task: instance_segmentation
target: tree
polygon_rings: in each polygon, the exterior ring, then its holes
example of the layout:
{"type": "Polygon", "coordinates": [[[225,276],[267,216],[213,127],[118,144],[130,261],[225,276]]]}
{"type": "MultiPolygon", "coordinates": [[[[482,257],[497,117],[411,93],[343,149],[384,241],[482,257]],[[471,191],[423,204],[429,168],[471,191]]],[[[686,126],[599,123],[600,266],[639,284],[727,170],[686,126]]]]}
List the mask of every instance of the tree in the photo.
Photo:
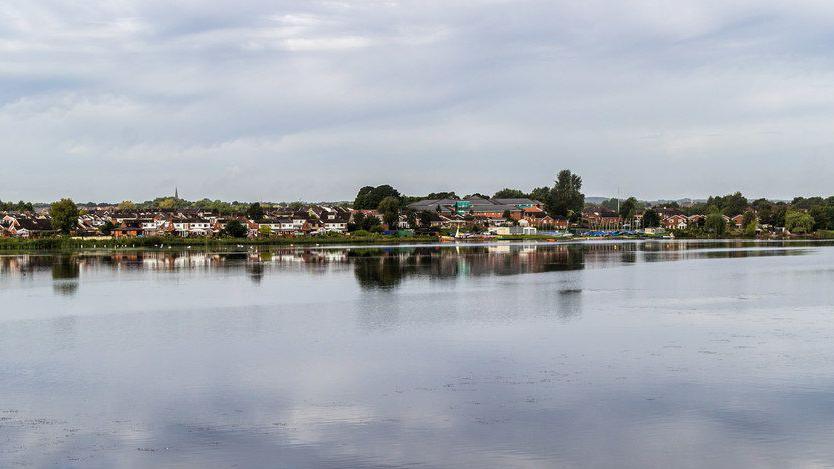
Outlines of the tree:
{"type": "Polygon", "coordinates": [[[616,211],[618,211],[619,201],[617,198],[610,198],[612,199],[605,200],[600,203],[600,206],[609,210],[616,211]]]}
{"type": "Polygon", "coordinates": [[[111,220],[107,220],[99,227],[99,231],[103,234],[101,235],[109,236],[112,232],[112,231],[116,226],[111,220]]]}
{"type": "Polygon", "coordinates": [[[121,202],[117,205],[117,210],[122,211],[136,210],[136,204],[130,200],[126,200],[121,202]]]}
{"type": "Polygon", "coordinates": [[[353,208],[357,210],[366,209],[368,208],[366,202],[368,196],[375,188],[372,186],[365,186],[360,188],[355,199],[353,204],[353,208]]]}
{"type": "Polygon", "coordinates": [[[77,207],[73,201],[67,197],[57,202],[51,204],[50,213],[52,219],[51,221],[53,229],[57,230],[64,234],[68,234],[78,226],[78,220],[79,212],[77,207]]]}
{"type": "Polygon", "coordinates": [[[500,190],[493,195],[493,198],[498,199],[526,198],[527,194],[517,189],[513,189],[505,188],[500,190]]]}
{"type": "Polygon", "coordinates": [[[253,221],[258,222],[262,220],[264,216],[264,212],[262,207],[260,203],[256,202],[250,204],[246,212],[247,217],[253,221]]]}
{"type": "Polygon", "coordinates": [[[649,228],[660,227],[661,219],[658,213],[652,209],[649,209],[644,212],[642,221],[643,227],[649,228]]]}
{"type": "Polygon", "coordinates": [[[163,209],[172,209],[176,207],[177,205],[177,200],[173,198],[167,198],[160,200],[157,204],[158,208],[163,209]]]}
{"type": "Polygon", "coordinates": [[[428,199],[434,200],[447,199],[460,199],[452,190],[451,192],[443,192],[431,193],[425,198],[428,199]]]}
{"type": "Polygon", "coordinates": [[[259,235],[265,237],[269,237],[272,233],[270,226],[266,225],[260,225],[258,229],[259,235]]]}
{"type": "Polygon", "coordinates": [[[581,212],[584,207],[584,195],[580,192],[582,185],[582,180],[580,176],[571,172],[572,171],[566,169],[559,172],[549,200],[548,210],[552,216],[563,216],[575,219],[581,212]]]}
{"type": "Polygon", "coordinates": [[[830,219],[829,211],[830,207],[823,205],[815,205],[810,209],[809,214],[813,217],[815,221],[814,230],[823,230],[828,229],[831,220],[830,219]]]}
{"type": "Polygon", "coordinates": [[[726,221],[721,213],[716,211],[711,213],[707,216],[705,221],[704,228],[709,232],[716,238],[720,238],[725,234],[727,225],[726,221]]]}
{"type": "Polygon", "coordinates": [[[756,209],[759,211],[759,219],[761,223],[771,225],[777,227],[785,227],[785,217],[788,207],[785,203],[771,204],[769,203],[765,206],[763,205],[756,209]]]}
{"type": "Polygon", "coordinates": [[[429,211],[424,210],[420,212],[419,216],[419,220],[420,226],[425,227],[430,227],[432,222],[436,220],[437,215],[429,211]]]}
{"type": "Polygon", "coordinates": [[[708,198],[706,205],[714,207],[711,211],[717,210],[730,217],[733,217],[743,213],[749,206],[748,200],[739,192],[724,196],[713,196],[708,198]]]}
{"type": "Polygon", "coordinates": [[[366,215],[362,212],[354,212],[352,218],[352,222],[348,223],[348,231],[352,232],[358,230],[363,229],[363,223],[366,215]]]}
{"type": "Polygon", "coordinates": [[[389,196],[382,199],[376,209],[382,214],[384,222],[388,227],[388,229],[397,229],[398,225],[400,210],[400,202],[397,197],[389,196]]]}
{"type": "Polygon", "coordinates": [[[635,214],[638,207],[638,200],[634,197],[630,197],[624,201],[620,204],[620,208],[619,215],[625,220],[629,220],[633,218],[635,214]]]}
{"type": "Polygon", "coordinates": [[[377,227],[381,226],[381,220],[377,217],[372,215],[365,217],[362,221],[362,229],[369,231],[373,231],[377,227]]]}
{"type": "Polygon", "coordinates": [[[753,210],[748,210],[744,212],[741,225],[746,229],[747,226],[753,224],[755,228],[758,223],[758,218],[756,214],[753,210]]]}
{"type": "Polygon", "coordinates": [[[547,205],[550,198],[550,188],[546,187],[540,187],[538,188],[534,188],[529,195],[529,198],[533,200],[538,201],[546,205],[547,205]]]}
{"type": "Polygon", "coordinates": [[[246,237],[248,233],[248,227],[238,220],[231,220],[226,224],[225,229],[226,234],[230,236],[235,238],[239,238],[246,237]]]}
{"type": "Polygon", "coordinates": [[[382,185],[377,187],[367,186],[360,189],[354,202],[353,208],[358,210],[363,209],[376,209],[381,201],[387,197],[393,197],[399,200],[402,198],[400,193],[390,185],[382,185]]]}
{"type": "Polygon", "coordinates": [[[407,209],[405,212],[406,216],[406,219],[409,227],[413,229],[417,228],[417,218],[416,211],[412,209],[407,209]]]}
{"type": "Polygon", "coordinates": [[[813,229],[815,222],[812,216],[805,212],[797,210],[788,210],[785,216],[785,228],[792,233],[803,234],[811,232],[813,229]]]}

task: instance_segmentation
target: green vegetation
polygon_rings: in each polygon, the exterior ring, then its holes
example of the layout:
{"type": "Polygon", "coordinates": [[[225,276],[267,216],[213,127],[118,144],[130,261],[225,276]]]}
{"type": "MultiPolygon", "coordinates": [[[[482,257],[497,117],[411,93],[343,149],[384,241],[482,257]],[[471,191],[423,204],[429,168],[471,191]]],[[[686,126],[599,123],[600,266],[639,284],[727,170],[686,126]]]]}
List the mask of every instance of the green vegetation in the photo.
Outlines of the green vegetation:
{"type": "Polygon", "coordinates": [[[727,228],[727,223],[723,216],[720,212],[714,212],[709,214],[706,218],[704,225],[705,230],[715,238],[720,238],[725,235],[727,228]]]}
{"type": "Polygon", "coordinates": [[[794,210],[790,210],[786,213],[785,220],[785,226],[790,232],[798,234],[806,234],[812,232],[815,224],[814,218],[809,214],[805,212],[794,210]]]}
{"type": "Polygon", "coordinates": [[[226,224],[225,229],[225,234],[233,238],[241,238],[245,237],[248,233],[248,227],[238,220],[231,220],[226,224]]]}
{"type": "Polygon", "coordinates": [[[644,212],[643,217],[642,223],[644,227],[648,228],[652,228],[659,227],[661,223],[661,219],[659,214],[655,210],[649,209],[644,212]]]}
{"type": "Polygon", "coordinates": [[[392,197],[400,201],[402,198],[400,193],[390,185],[382,185],[377,187],[367,186],[360,189],[355,199],[353,206],[354,209],[370,210],[377,209],[382,200],[388,197],[392,197]]]}
{"type": "Polygon", "coordinates": [[[720,212],[729,217],[733,217],[746,211],[749,206],[748,201],[740,192],[736,192],[736,193],[722,197],[718,196],[709,197],[706,203],[706,207],[709,209],[707,213],[716,211],[720,212]]]}
{"type": "Polygon", "coordinates": [[[22,200],[16,203],[12,202],[6,202],[0,201],[0,211],[25,212],[34,212],[34,205],[30,202],[24,202],[22,200]]]}
{"type": "Polygon", "coordinates": [[[529,195],[520,190],[514,189],[505,188],[493,194],[493,198],[500,199],[523,198],[527,198],[529,195]]]}
{"type": "Polygon", "coordinates": [[[262,220],[264,216],[264,211],[260,203],[256,202],[249,205],[246,211],[246,214],[248,218],[256,222],[258,222],[262,220]]]}
{"type": "Polygon", "coordinates": [[[582,181],[581,177],[567,169],[559,172],[553,188],[550,192],[548,199],[544,201],[551,216],[563,216],[576,221],[581,215],[584,205],[585,196],[581,193],[582,181]]]}
{"type": "Polygon", "coordinates": [[[79,211],[75,203],[70,198],[65,198],[52,204],[50,209],[52,228],[64,234],[68,234],[73,230],[77,228],[78,222],[79,211]]]}
{"type": "Polygon", "coordinates": [[[383,220],[389,229],[395,229],[397,228],[400,212],[400,202],[399,198],[392,196],[387,196],[381,200],[377,207],[377,211],[382,214],[383,220]]]}
{"type": "Polygon", "coordinates": [[[623,201],[620,205],[620,209],[619,214],[623,219],[628,220],[632,219],[636,214],[639,207],[639,203],[635,197],[631,197],[623,201]]]}
{"type": "Polygon", "coordinates": [[[137,209],[136,208],[136,204],[133,202],[128,200],[124,200],[126,201],[123,201],[117,205],[117,209],[121,211],[129,211],[137,209]]]}

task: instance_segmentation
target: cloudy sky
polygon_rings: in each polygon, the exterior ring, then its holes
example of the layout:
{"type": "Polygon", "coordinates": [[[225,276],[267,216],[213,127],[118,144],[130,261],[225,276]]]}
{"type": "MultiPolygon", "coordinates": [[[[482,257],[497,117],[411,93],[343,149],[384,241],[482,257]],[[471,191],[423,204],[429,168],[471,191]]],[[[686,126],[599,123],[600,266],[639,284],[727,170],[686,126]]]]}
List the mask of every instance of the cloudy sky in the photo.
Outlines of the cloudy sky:
{"type": "Polygon", "coordinates": [[[485,0],[339,1],[6,0],[0,4],[0,150],[4,179],[0,199],[52,200],[66,194],[77,200],[143,200],[172,192],[176,184],[184,197],[248,200],[339,200],[352,198],[359,186],[389,183],[410,195],[442,190],[492,192],[505,186],[525,188],[549,184],[557,170],[568,167],[583,175],[587,195],[624,194],[646,198],[697,196],[741,190],[749,195],[775,197],[834,192],[834,1],[779,1],[518,1],[485,0]]]}

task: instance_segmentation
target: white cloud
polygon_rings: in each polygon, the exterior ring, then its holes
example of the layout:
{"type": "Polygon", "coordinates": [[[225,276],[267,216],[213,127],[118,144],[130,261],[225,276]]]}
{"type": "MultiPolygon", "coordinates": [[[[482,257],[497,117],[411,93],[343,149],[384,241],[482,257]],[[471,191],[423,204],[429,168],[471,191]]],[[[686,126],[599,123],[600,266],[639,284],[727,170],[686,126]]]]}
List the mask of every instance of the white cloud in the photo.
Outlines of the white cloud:
{"type": "Polygon", "coordinates": [[[10,177],[26,182],[4,190],[0,198],[48,200],[67,194],[79,199],[152,199],[161,180],[217,198],[349,199],[359,185],[389,182],[411,193],[448,189],[487,192],[506,186],[530,187],[547,184],[555,171],[568,166],[583,174],[588,194],[610,194],[617,188],[644,197],[702,195],[742,189],[756,195],[783,197],[799,193],[827,193],[830,183],[819,176],[819,162],[833,149],[832,64],[827,46],[834,21],[834,7],[828,2],[680,1],[581,2],[515,1],[200,2],[66,2],[13,0],[0,7],[0,152],[10,177]]]}

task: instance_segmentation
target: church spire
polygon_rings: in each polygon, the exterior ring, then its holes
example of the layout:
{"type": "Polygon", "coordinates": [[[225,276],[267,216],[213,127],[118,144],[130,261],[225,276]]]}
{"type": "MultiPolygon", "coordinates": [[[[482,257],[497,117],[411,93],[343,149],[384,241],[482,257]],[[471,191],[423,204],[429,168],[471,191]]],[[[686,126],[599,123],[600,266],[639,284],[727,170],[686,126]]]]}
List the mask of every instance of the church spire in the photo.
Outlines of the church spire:
{"type": "Polygon", "coordinates": [[[178,189],[175,185],[175,190],[174,199],[177,200],[179,199],[178,194],[178,189]]]}

